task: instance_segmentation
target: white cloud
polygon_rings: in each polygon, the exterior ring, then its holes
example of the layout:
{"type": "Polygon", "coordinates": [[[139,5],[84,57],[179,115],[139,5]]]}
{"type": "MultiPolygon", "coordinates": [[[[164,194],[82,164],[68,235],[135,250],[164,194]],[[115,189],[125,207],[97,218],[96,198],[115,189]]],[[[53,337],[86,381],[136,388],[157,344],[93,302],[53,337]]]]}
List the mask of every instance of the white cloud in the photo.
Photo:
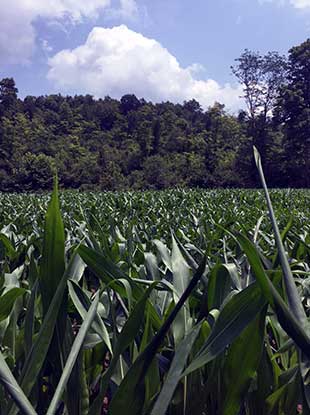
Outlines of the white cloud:
{"type": "Polygon", "coordinates": [[[134,20],[138,18],[139,14],[139,8],[136,2],[136,0],[120,0],[118,1],[119,5],[118,7],[112,7],[107,10],[106,17],[111,20],[134,20]]]}
{"type": "Polygon", "coordinates": [[[138,15],[138,8],[137,4],[135,0],[120,0],[121,8],[120,7],[121,13],[124,17],[130,17],[128,18],[134,17],[138,15]]]}
{"type": "Polygon", "coordinates": [[[214,80],[198,80],[194,78],[195,71],[203,69],[200,65],[194,64],[187,68],[182,68],[176,58],[156,40],[145,37],[141,34],[128,29],[124,24],[111,29],[99,27],[94,28],[87,38],[86,43],[72,50],[63,50],[49,59],[50,69],[48,73],[48,79],[54,83],[55,87],[66,93],[90,93],[97,97],[109,95],[118,98],[127,93],[133,93],[138,96],[157,102],[168,100],[175,102],[196,98],[205,108],[217,101],[224,103],[231,109],[237,109],[241,105],[239,97],[241,93],[241,87],[233,87],[229,84],[222,86],[214,80]]]}
{"type": "Polygon", "coordinates": [[[81,22],[85,18],[96,17],[99,11],[110,6],[110,0],[0,0],[0,63],[24,63],[28,62],[35,48],[36,33],[33,24],[39,17],[47,19],[68,19],[73,23],[81,22]]]}
{"type": "Polygon", "coordinates": [[[290,0],[290,3],[295,7],[301,9],[305,9],[309,8],[310,10],[310,0],[290,0]]]}
{"type": "Polygon", "coordinates": [[[279,5],[280,6],[288,5],[288,4],[298,9],[302,9],[306,10],[309,9],[310,11],[310,0],[258,0],[260,4],[269,3],[275,3],[279,5]]]}

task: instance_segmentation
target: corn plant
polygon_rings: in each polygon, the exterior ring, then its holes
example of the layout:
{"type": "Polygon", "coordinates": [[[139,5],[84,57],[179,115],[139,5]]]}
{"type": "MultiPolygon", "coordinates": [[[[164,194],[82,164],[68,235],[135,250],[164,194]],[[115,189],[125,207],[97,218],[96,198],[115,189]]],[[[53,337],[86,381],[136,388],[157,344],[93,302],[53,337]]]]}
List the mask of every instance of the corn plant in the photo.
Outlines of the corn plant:
{"type": "Polygon", "coordinates": [[[308,209],[310,194],[307,190],[267,190],[259,154],[254,151],[263,190],[169,190],[162,192],[85,193],[64,192],[59,195],[56,181],[50,202],[45,194],[0,194],[0,414],[22,414],[115,415],[123,413],[132,415],[193,414],[241,415],[310,413],[309,382],[310,335],[309,328],[309,266],[310,242],[308,209]]]}

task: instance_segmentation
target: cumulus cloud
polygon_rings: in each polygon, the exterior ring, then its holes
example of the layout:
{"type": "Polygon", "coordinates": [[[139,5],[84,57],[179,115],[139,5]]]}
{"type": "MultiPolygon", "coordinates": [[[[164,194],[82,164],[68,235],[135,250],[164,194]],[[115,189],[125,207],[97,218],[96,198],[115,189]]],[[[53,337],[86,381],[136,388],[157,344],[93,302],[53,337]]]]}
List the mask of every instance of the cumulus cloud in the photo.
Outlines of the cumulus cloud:
{"type": "Polygon", "coordinates": [[[84,44],[72,50],[62,50],[49,59],[49,66],[48,79],[54,83],[55,87],[66,93],[90,93],[97,97],[103,97],[107,95],[118,98],[127,93],[133,93],[138,96],[157,102],[168,100],[174,102],[180,102],[194,98],[198,100],[204,107],[211,105],[216,101],[222,102],[230,109],[240,108],[240,101],[241,87],[233,87],[229,84],[222,86],[213,79],[199,80],[194,77],[198,70],[202,69],[201,65],[195,64],[187,68],[182,67],[174,56],[157,41],[146,37],[129,29],[124,24],[110,29],[108,28],[97,27],[92,30],[84,44]]]}
{"type": "Polygon", "coordinates": [[[0,17],[0,63],[24,63],[28,62],[34,50],[35,46],[36,33],[33,25],[37,18],[54,19],[69,19],[71,23],[81,22],[83,18],[96,17],[99,11],[110,6],[110,0],[12,0],[0,0],[0,6],[1,10],[0,17]]]}

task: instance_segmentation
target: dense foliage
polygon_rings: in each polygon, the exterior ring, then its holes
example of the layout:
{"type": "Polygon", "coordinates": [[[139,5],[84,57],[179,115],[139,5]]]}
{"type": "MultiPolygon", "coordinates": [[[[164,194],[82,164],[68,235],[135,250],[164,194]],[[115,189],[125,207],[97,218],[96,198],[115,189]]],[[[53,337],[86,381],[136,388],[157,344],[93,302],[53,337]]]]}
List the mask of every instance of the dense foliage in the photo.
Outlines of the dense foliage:
{"type": "MultiPolygon", "coordinates": [[[[116,415],[125,413],[129,415],[263,415],[309,414],[310,404],[309,375],[310,359],[309,295],[310,251],[309,204],[310,192],[306,190],[275,190],[271,192],[275,217],[267,191],[247,190],[176,190],[137,192],[63,192],[59,198],[56,186],[50,201],[45,194],[0,194],[0,384],[0,414],[53,415],[116,415]],[[283,231],[280,236],[277,223],[283,231]]],[[[256,159],[263,185],[264,179],[257,153],[256,159]]]]}
{"type": "Polygon", "coordinates": [[[57,167],[61,186],[65,188],[77,188],[107,190],[130,189],[159,189],[171,187],[251,187],[257,185],[257,177],[253,168],[252,145],[256,144],[265,162],[266,174],[271,186],[288,187],[309,187],[310,173],[310,57],[310,39],[291,49],[287,59],[274,52],[264,56],[246,50],[237,61],[232,70],[244,87],[244,97],[249,111],[240,111],[238,116],[227,113],[223,105],[218,103],[204,112],[197,101],[193,100],[180,104],[164,103],[154,104],[129,94],[118,100],[107,97],[103,99],[95,99],[91,96],[69,96],[53,95],[36,97],[28,96],[22,100],[17,97],[17,89],[13,79],[7,78],[0,81],[0,191],[20,191],[52,188],[52,171],[57,167]]]}

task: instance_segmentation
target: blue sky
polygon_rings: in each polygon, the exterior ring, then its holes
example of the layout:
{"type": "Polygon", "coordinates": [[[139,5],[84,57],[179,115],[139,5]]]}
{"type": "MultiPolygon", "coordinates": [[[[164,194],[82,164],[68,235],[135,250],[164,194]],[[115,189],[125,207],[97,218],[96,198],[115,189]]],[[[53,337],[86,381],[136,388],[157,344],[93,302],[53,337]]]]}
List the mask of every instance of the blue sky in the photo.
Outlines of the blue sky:
{"type": "Polygon", "coordinates": [[[72,94],[89,93],[97,97],[108,95],[118,98],[127,93],[134,93],[138,96],[155,101],[169,100],[175,102],[197,98],[205,108],[216,100],[225,103],[227,108],[233,110],[241,106],[239,99],[241,91],[231,73],[230,66],[245,48],[263,53],[274,50],[284,53],[291,47],[300,43],[310,36],[310,0],[86,0],[0,0],[1,11],[0,20],[0,78],[14,76],[21,96],[55,93],[72,94]]]}

